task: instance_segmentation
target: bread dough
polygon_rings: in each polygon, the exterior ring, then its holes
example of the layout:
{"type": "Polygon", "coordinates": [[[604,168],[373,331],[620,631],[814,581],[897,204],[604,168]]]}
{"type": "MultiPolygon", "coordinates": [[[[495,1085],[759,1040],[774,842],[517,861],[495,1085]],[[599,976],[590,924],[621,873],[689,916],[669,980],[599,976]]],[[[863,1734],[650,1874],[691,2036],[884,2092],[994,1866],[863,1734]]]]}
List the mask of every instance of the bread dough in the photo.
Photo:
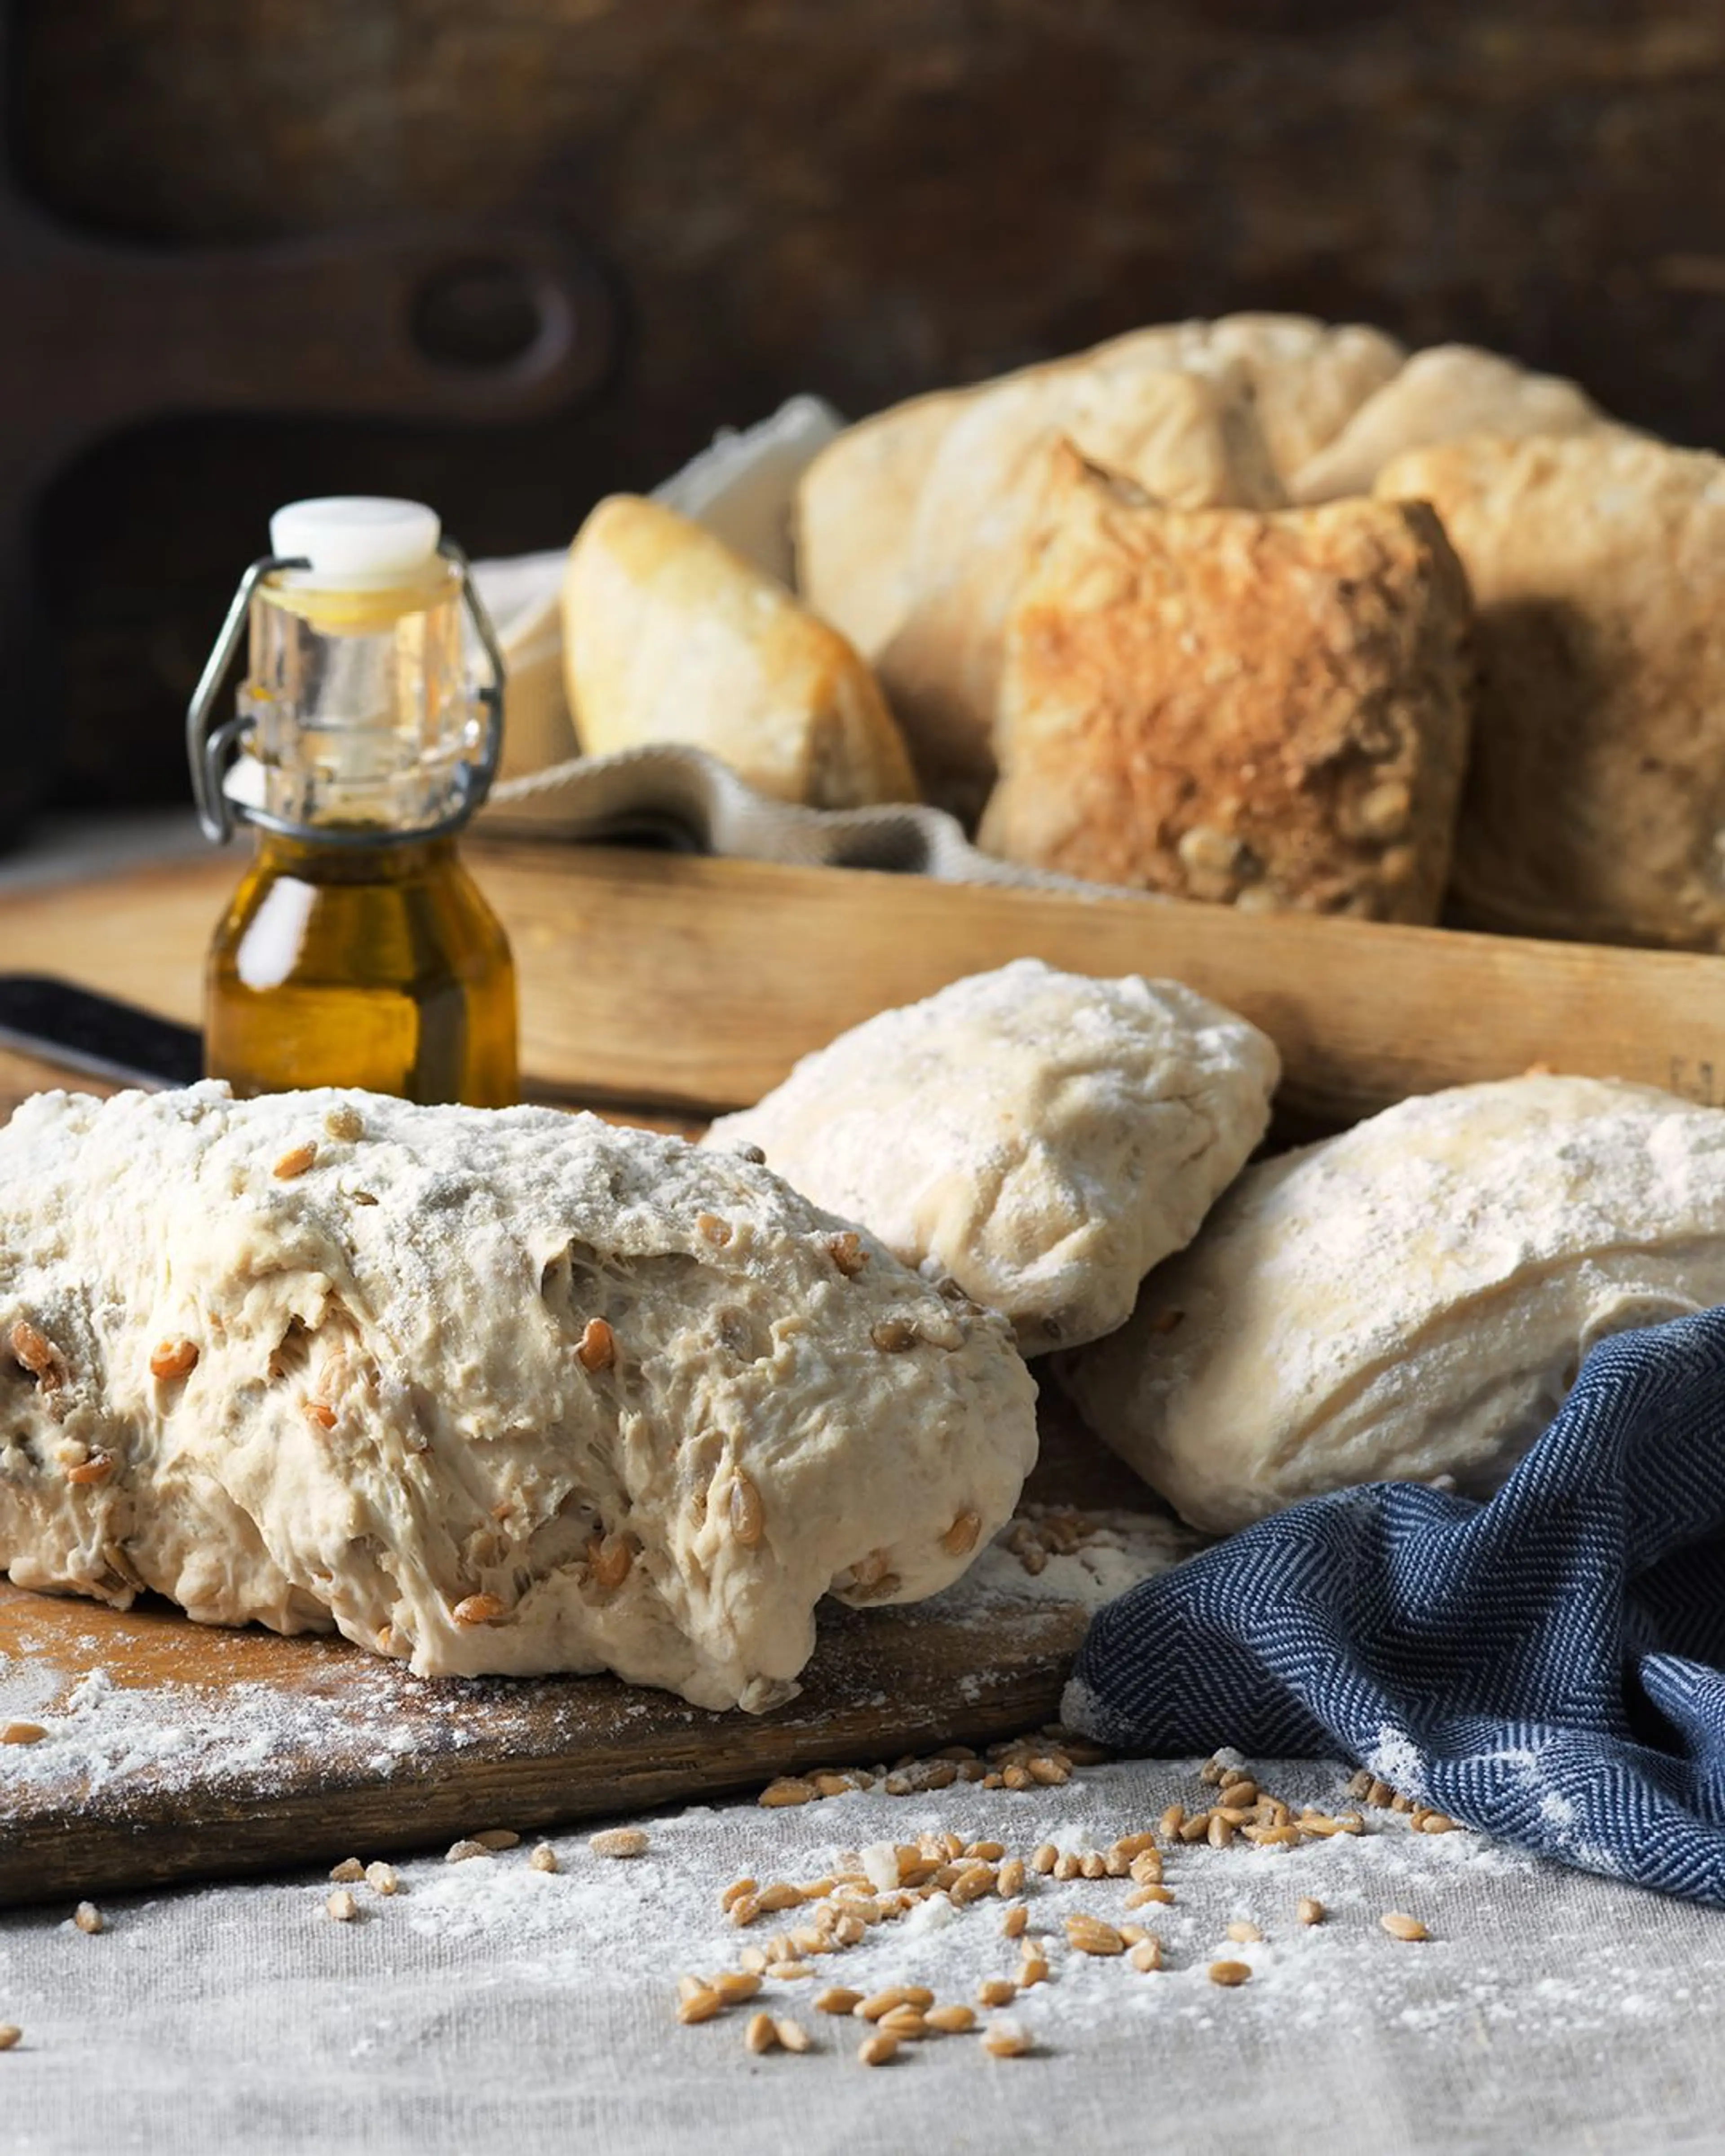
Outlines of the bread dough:
{"type": "Polygon", "coordinates": [[[1248,1169],[1217,1206],[1192,1248],[1153,1274],[1126,1328],[1059,1366],[1060,1379],[1091,1427],[1194,1526],[1227,1532],[1312,1494],[1379,1479],[1445,1480],[1478,1495],[1497,1487],[1563,1401],[1588,1349],[1604,1336],[1725,1302],[1725,1114],[1644,1086],[1579,1078],[1529,1076],[1414,1097],[1337,1137],[1248,1169]]]}
{"type": "Polygon", "coordinates": [[[764,1168],[670,1138],[543,1109],[479,1111],[319,1091],[238,1101],[209,1084],[178,1094],[36,1096],[0,1132],[0,1562],[18,1585],[85,1594],[121,1608],[153,1589],[203,1622],[340,1632],[426,1675],[609,1671],[711,1707],[765,1708],[789,1697],[813,1645],[817,1600],[913,1600],[950,1584],[1009,1515],[1035,1452],[1034,1388],[1001,1321],[916,1277],[870,1238],[815,1210],[764,1168]]]}
{"type": "Polygon", "coordinates": [[[1473,752],[1456,836],[1453,888],[1458,919],[1512,933],[1705,949],[1725,949],[1725,459],[1616,431],[1516,442],[1479,438],[1400,457],[1379,478],[1379,492],[1431,501],[1465,565],[1476,596],[1481,679],[1473,752]]]}
{"type": "Polygon", "coordinates": [[[978,833],[985,851],[1091,880],[1262,910],[1299,908],[1405,921],[1434,921],[1445,881],[1466,750],[1472,678],[1466,581],[1435,516],[1421,505],[1363,500],[1265,514],[1230,510],[1177,511],[1146,501],[1062,446],[1046,498],[1046,530],[1009,620],[995,741],[1002,774],[978,833]]]}
{"type": "Polygon", "coordinates": [[[901,1260],[949,1274],[975,1299],[1008,1315],[1027,1354],[1097,1337],[1125,1321],[1144,1272],[1194,1235],[1208,1207],[1262,1137],[1280,1066],[1273,1045],[1258,1029],[1175,982],[1090,978],[1027,959],[955,983],[922,1003],[880,1014],[806,1059],[753,1110],[718,1120],[703,1142],[711,1147],[760,1146],[773,1168],[819,1205],[865,1223],[901,1260]]]}
{"type": "Polygon", "coordinates": [[[805,610],[787,588],[699,526],[655,501],[619,495],[593,511],[571,547],[563,587],[564,660],[568,700],[584,752],[599,756],[650,743],[675,742],[709,751],[768,797],[830,810],[916,798],[916,786],[901,736],[871,673],[842,635],[805,610]]]}

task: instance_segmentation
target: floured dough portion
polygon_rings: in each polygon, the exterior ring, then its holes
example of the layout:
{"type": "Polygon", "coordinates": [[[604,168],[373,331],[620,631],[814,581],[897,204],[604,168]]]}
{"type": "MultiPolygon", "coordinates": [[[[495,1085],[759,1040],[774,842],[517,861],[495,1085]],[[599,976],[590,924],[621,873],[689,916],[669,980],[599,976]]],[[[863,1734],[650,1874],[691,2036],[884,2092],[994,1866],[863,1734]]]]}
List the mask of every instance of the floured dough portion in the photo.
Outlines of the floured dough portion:
{"type": "Polygon", "coordinates": [[[1126,1328],[1060,1365],[1059,1375],[1091,1426],[1196,1527],[1228,1532],[1314,1493],[1380,1479],[1446,1480],[1481,1495],[1498,1486],[1563,1402],[1590,1346],[1607,1335],[1725,1302],[1725,1111],[1693,1106],[1653,1088],[1579,1078],[1529,1076],[1413,1098],[1337,1137],[1247,1170],[1219,1204],[1190,1250],[1153,1274],[1126,1328]]]}
{"type": "Polygon", "coordinates": [[[815,1603],[912,1600],[948,1585],[1009,1516],[1034,1455],[1034,1385],[999,1320],[916,1277],[871,1239],[819,1212],[760,1166],[583,1116],[419,1106],[367,1095],[307,1091],[239,1102],[208,1084],[177,1095],[38,1096],[0,1133],[0,1563],[20,1586],[81,1593],[122,1608],[150,1588],[203,1622],[339,1631],[427,1675],[610,1671],[708,1706],[763,1709],[789,1697],[814,1643],[815,1603]]]}
{"type": "Polygon", "coordinates": [[[865,1223],[902,1260],[949,1274],[973,1298],[1009,1316],[1026,1354],[1098,1337],[1125,1321],[1145,1271],[1192,1238],[1212,1200],[1237,1173],[1264,1133],[1280,1066],[1273,1045],[1257,1028],[1173,981],[1089,978],[1026,959],[956,983],[922,1003],[880,1014],[806,1059],[753,1110],[718,1120],[702,1142],[719,1147],[757,1145],[779,1173],[826,1209],[865,1223]]]}

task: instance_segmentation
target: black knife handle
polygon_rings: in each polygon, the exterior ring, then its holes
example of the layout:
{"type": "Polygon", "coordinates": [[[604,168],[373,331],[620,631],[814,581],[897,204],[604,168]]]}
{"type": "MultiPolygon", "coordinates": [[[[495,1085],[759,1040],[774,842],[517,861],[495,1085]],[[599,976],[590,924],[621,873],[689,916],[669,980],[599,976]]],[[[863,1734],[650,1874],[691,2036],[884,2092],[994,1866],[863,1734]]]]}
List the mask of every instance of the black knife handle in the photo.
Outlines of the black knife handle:
{"type": "Polygon", "coordinates": [[[53,977],[31,974],[0,974],[0,1045],[106,1081],[152,1089],[188,1085],[203,1075],[203,1040],[198,1031],[125,1002],[53,977]]]}

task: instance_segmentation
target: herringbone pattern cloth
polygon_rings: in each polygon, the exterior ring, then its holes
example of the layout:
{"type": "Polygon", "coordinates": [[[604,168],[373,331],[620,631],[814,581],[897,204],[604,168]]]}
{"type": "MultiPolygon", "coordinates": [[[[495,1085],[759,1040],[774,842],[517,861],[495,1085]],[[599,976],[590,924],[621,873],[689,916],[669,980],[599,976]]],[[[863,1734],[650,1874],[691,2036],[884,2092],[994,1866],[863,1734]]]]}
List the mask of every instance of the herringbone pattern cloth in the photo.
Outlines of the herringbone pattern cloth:
{"type": "Polygon", "coordinates": [[[1303,1754],[1336,1750],[1453,1817],[1548,1857],[1702,1902],[1725,1902],[1725,1309],[1615,1337],[1593,1350],[1564,1408],[1497,1496],[1484,1504],[1409,1483],[1372,1485],[1301,1502],[1127,1593],[1098,1615],[1086,1641],[1067,1700],[1068,1718],[1099,1738],[1138,1753],[1171,1757],[1232,1743],[1250,1753],[1303,1754]]]}

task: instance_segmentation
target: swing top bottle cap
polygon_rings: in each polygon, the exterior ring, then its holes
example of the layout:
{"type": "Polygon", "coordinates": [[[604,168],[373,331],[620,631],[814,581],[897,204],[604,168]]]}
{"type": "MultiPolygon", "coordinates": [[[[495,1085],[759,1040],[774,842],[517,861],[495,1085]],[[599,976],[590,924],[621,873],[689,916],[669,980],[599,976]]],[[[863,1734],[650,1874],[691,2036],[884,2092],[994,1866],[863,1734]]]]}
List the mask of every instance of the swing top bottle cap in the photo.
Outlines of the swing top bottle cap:
{"type": "Polygon", "coordinates": [[[415,578],[435,559],[441,529],[438,514],[423,504],[385,497],[333,496],[311,499],[287,505],[276,511],[270,520],[271,548],[277,557],[309,560],[311,575],[321,584],[363,586],[392,584],[415,578]]]}

